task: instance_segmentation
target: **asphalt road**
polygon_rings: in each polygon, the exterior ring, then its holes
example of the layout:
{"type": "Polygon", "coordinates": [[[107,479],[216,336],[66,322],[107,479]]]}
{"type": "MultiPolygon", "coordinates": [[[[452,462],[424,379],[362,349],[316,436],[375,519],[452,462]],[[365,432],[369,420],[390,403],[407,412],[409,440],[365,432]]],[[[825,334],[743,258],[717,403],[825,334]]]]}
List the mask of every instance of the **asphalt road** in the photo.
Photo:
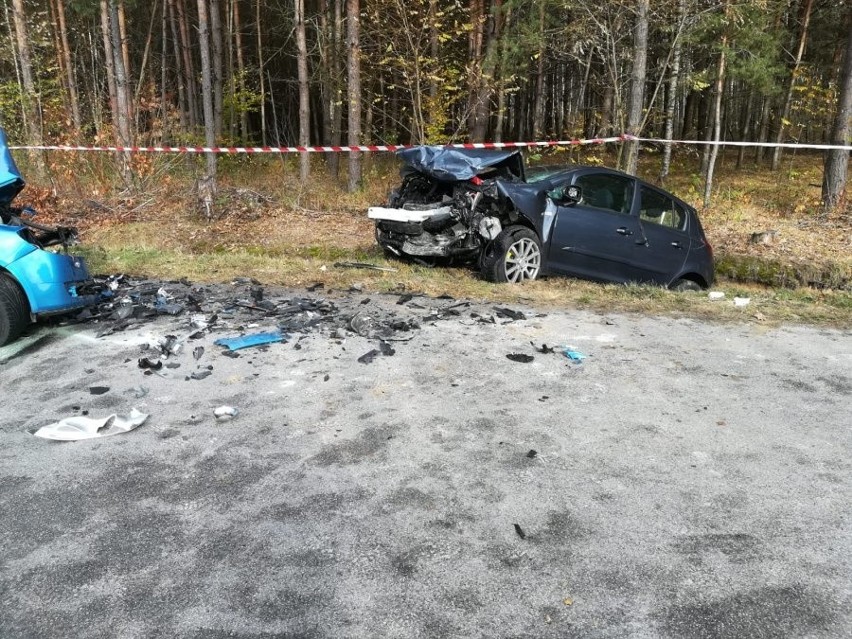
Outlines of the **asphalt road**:
{"type": "MultiPolygon", "coordinates": [[[[344,308],[397,314],[420,323],[411,340],[390,343],[396,354],[357,360],[379,344],[349,331],[314,330],[306,336],[225,357],[212,342],[230,327],[188,343],[169,363],[182,365],[147,375],[137,365],[141,345],[172,333],[183,340],[191,331],[187,316],[167,317],[98,339],[99,325],[42,328],[0,354],[0,637],[749,637],[852,637],[852,538],[850,534],[850,433],[852,410],[852,332],[653,318],[518,308],[531,318],[517,321],[494,317],[493,305],[475,304],[441,312],[457,302],[419,298],[398,306],[397,297],[354,294],[333,298],[344,308]],[[127,435],[59,444],[34,437],[28,432],[71,415],[128,413],[133,406],[151,415],[146,423],[127,435]],[[582,364],[531,348],[530,341],[572,347],[588,356],[582,364]],[[240,409],[234,420],[217,423],[212,410],[223,403],[240,409]],[[196,381],[185,377],[212,364],[212,375],[196,381]],[[533,355],[532,363],[510,361],[508,353],[533,355]],[[196,363],[190,351],[199,344],[206,350],[196,363]],[[91,395],[92,386],[109,386],[107,393],[91,395]]],[[[275,324],[261,318],[258,330],[275,324]]]]}

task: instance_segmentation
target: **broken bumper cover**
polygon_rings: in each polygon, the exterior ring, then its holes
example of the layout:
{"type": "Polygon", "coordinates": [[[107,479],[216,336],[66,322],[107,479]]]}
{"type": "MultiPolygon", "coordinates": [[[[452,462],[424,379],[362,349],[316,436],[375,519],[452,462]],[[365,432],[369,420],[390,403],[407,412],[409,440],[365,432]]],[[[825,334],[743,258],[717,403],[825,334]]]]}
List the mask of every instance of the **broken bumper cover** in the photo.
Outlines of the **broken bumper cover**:
{"type": "Polygon", "coordinates": [[[27,254],[8,265],[5,269],[15,277],[23,289],[29,301],[31,313],[36,316],[42,316],[66,313],[97,303],[101,297],[92,280],[84,259],[80,257],[51,252],[38,249],[27,254]]]}

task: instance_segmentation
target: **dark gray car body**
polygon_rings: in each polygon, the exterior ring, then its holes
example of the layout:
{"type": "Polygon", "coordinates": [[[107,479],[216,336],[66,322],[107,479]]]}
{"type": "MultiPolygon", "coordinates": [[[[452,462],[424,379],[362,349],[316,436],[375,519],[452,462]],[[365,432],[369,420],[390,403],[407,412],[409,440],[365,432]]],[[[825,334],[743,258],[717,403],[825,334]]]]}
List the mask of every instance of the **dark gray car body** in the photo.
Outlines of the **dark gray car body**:
{"type": "Polygon", "coordinates": [[[405,164],[402,170],[403,185],[391,194],[390,205],[404,217],[404,210],[439,209],[443,212],[420,222],[377,219],[376,239],[387,250],[398,255],[477,258],[495,238],[487,232],[488,222],[502,228],[524,226],[535,231],[542,247],[542,274],[557,274],[610,282],[646,282],[669,286],[686,279],[706,288],[714,282],[713,254],[695,209],[670,193],[627,174],[607,168],[579,166],[525,168],[519,151],[458,149],[439,147],[416,147],[398,153],[405,164]],[[564,197],[565,188],[574,185],[580,187],[583,197],[576,201],[564,197]],[[604,188],[589,188],[604,183],[604,188]]]}

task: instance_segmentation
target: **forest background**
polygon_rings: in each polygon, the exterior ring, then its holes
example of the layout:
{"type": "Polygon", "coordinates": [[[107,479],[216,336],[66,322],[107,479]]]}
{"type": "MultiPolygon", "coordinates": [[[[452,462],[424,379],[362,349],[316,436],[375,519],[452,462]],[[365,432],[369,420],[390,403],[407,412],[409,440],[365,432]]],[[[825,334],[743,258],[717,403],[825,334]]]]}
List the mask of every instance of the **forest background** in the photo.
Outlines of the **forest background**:
{"type": "MultiPolygon", "coordinates": [[[[562,140],[631,134],[667,140],[739,141],[766,143],[849,144],[852,112],[852,7],[842,0],[414,0],[5,0],[0,51],[0,122],[14,144],[292,146],[562,140]]],[[[558,159],[611,164],[668,186],[698,206],[715,208],[722,245],[749,208],[758,211],[755,222],[807,231],[795,241],[830,255],[834,269],[852,247],[846,187],[849,150],[815,152],[763,147],[682,146],[623,143],[603,148],[551,151],[558,159]],[[840,230],[828,248],[819,241],[825,228],[840,230]],[[717,162],[724,162],[724,182],[713,184],[717,162]]],[[[206,162],[127,154],[101,156],[33,153],[25,159],[32,183],[49,188],[42,198],[87,194],[120,196],[128,204],[99,203],[115,213],[107,218],[135,222],[127,212],[165,198],[164,187],[189,178],[209,224],[235,208],[255,206],[220,184],[241,184],[268,205],[269,181],[288,187],[287,211],[317,215],[373,203],[393,180],[393,162],[355,152],[288,159],[208,156],[206,162]]],[[[741,228],[729,254],[745,251],[742,238],[763,228],[741,228]]],[[[763,266],[736,264],[727,270],[755,272],[763,266]]],[[[780,247],[761,247],[775,260],[780,247]]],[[[847,275],[829,281],[848,285],[847,275]]],[[[794,257],[807,259],[807,246],[794,257]]],[[[803,284],[812,274],[793,278],[803,284]]]]}

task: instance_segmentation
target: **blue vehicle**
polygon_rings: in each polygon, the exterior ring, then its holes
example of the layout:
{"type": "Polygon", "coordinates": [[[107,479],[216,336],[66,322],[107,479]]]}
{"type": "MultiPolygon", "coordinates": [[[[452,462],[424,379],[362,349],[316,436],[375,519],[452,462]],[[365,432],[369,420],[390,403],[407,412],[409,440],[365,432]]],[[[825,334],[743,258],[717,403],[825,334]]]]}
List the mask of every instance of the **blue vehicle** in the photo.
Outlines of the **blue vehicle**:
{"type": "Polygon", "coordinates": [[[68,246],[78,241],[75,229],[65,227],[51,228],[39,225],[31,220],[31,212],[10,206],[25,184],[9,151],[5,132],[0,128],[0,346],[16,339],[33,322],[46,317],[70,313],[96,303],[99,299],[84,259],[67,254],[68,246]]]}

